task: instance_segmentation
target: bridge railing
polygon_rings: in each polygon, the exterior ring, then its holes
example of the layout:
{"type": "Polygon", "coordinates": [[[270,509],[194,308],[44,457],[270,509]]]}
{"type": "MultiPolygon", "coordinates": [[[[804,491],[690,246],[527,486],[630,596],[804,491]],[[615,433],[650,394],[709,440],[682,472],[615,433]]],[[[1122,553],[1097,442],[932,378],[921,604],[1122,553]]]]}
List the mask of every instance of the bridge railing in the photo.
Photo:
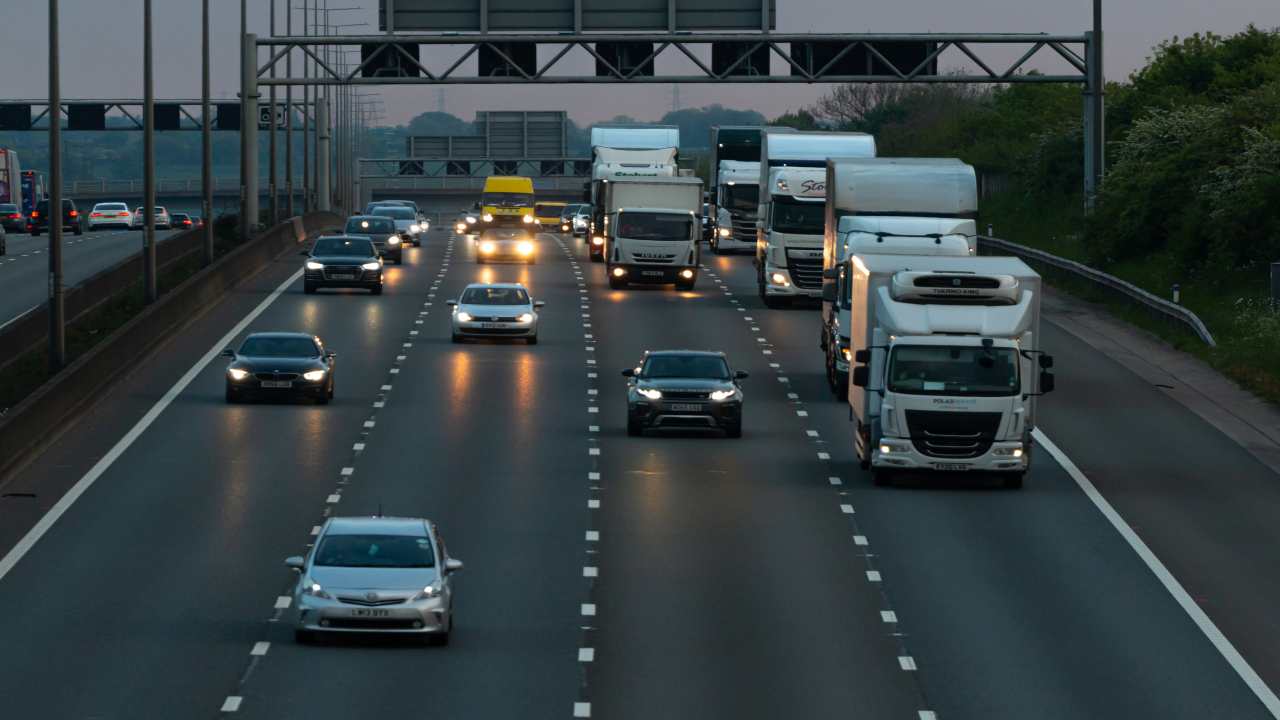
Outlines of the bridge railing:
{"type": "MultiPolygon", "coordinates": [[[[102,195],[115,193],[123,195],[138,195],[144,191],[144,181],[140,179],[101,179],[85,181],[64,182],[64,196],[74,197],[87,194],[102,195]]],[[[184,193],[199,194],[202,189],[202,181],[198,178],[192,179],[156,179],[156,190],[157,194],[170,193],[184,193]]],[[[213,190],[218,193],[239,192],[240,182],[238,177],[213,178],[213,190]]],[[[303,186],[301,176],[295,180],[295,189],[300,191],[303,186]]],[[[268,188],[267,179],[262,179],[259,183],[260,188],[268,188]]],[[[280,180],[277,185],[283,190],[284,182],[280,180]]]]}

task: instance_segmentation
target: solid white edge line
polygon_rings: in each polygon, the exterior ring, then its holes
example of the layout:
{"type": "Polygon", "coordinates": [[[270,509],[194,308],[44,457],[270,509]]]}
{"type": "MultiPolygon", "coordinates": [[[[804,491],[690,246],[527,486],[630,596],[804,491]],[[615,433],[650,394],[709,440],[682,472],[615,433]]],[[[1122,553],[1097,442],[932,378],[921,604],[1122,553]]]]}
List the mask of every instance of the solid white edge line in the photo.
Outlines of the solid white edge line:
{"type": "Polygon", "coordinates": [[[239,334],[271,305],[283,293],[302,276],[303,270],[299,269],[280,285],[257,306],[214,344],[209,351],[197,361],[97,463],[58,500],[0,561],[0,582],[67,511],[155,421],[168,407],[221,352],[239,334]]]}
{"type": "Polygon", "coordinates": [[[1038,428],[1032,432],[1035,439],[1072,478],[1088,498],[1150,570],[1232,668],[1246,684],[1273,717],[1280,718],[1280,700],[1188,593],[1167,568],[1066,454],[1038,428]]]}

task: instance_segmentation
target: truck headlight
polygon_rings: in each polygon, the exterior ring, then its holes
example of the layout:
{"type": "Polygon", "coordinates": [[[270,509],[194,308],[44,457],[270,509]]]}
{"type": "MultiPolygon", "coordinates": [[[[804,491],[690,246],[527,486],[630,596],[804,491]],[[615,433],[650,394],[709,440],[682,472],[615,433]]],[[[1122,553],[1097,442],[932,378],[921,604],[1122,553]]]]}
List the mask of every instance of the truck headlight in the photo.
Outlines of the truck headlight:
{"type": "Polygon", "coordinates": [[[893,447],[887,444],[880,444],[879,450],[881,454],[890,454],[894,451],[893,447]]]}
{"type": "Polygon", "coordinates": [[[241,381],[248,377],[249,372],[245,370],[237,368],[230,368],[227,373],[233,381],[241,381]]]}
{"type": "Polygon", "coordinates": [[[482,217],[483,221],[487,223],[493,221],[494,217],[491,213],[484,213],[482,217]]]}
{"type": "Polygon", "coordinates": [[[723,228],[718,228],[718,234],[720,238],[729,238],[732,233],[731,229],[721,227],[723,228]]]}
{"type": "Polygon", "coordinates": [[[324,378],[326,371],[321,369],[314,370],[303,373],[303,378],[308,381],[314,382],[322,380],[324,378]]]}
{"type": "Polygon", "coordinates": [[[311,270],[323,270],[325,266],[321,263],[313,261],[308,261],[306,264],[306,269],[311,270]]]}
{"type": "Polygon", "coordinates": [[[789,284],[787,277],[781,273],[775,272],[771,274],[770,279],[773,285],[786,286],[789,284]]]}
{"type": "Polygon", "coordinates": [[[652,400],[658,400],[663,397],[662,392],[656,389],[648,388],[638,388],[637,393],[646,398],[652,400]]]}
{"type": "Polygon", "coordinates": [[[992,450],[992,454],[996,456],[1000,456],[1018,458],[1022,458],[1024,450],[1021,446],[1014,447],[996,448],[992,450]]]}
{"type": "Polygon", "coordinates": [[[725,401],[735,396],[735,390],[717,390],[710,393],[710,398],[715,401],[725,401]]]}
{"type": "Polygon", "coordinates": [[[524,215],[522,218],[522,222],[526,224],[532,224],[534,221],[534,217],[531,215],[524,215]]]}

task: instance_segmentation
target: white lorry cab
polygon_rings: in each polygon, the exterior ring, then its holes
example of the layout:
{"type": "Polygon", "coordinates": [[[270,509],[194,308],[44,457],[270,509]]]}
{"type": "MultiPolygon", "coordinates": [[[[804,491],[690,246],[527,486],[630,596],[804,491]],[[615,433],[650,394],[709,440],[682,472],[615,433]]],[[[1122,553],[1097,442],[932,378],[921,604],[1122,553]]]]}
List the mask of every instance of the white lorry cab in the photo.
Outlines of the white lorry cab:
{"type": "Polygon", "coordinates": [[[877,484],[888,484],[897,473],[998,473],[1007,487],[1020,487],[1030,462],[1037,396],[1053,391],[1052,358],[1040,351],[1041,278],[1019,259],[1002,257],[952,257],[889,255],[858,255],[851,257],[851,331],[856,365],[851,374],[847,397],[856,425],[853,444],[864,468],[870,468],[877,484]]]}
{"type": "MultiPolygon", "coordinates": [[[[796,238],[789,249],[787,241],[791,235],[811,236],[813,231],[807,227],[804,232],[773,231],[778,223],[769,223],[775,199],[785,202],[793,215],[779,215],[784,220],[806,208],[797,192],[804,193],[788,179],[787,191],[778,195],[776,171],[783,169],[825,169],[829,158],[874,157],[876,153],[875,138],[864,133],[826,132],[783,132],[767,129],[762,135],[756,237],[756,259],[758,293],[767,307],[778,307],[798,296],[821,297],[821,265],[812,266],[812,243],[796,238]]],[[[822,236],[823,228],[819,225],[816,233],[822,236]]]]}
{"type": "Polygon", "coordinates": [[[720,162],[716,176],[719,183],[715,190],[715,225],[709,243],[713,252],[720,254],[741,250],[754,250],[756,245],[756,224],[759,205],[759,191],[760,163],[756,161],[741,161],[725,160],[720,162]]]}
{"type": "Polygon", "coordinates": [[[849,256],[877,254],[963,256],[976,255],[977,182],[974,168],[956,159],[908,158],[831,159],[826,166],[826,181],[829,190],[825,207],[823,254],[823,302],[821,315],[820,346],[825,355],[828,382],[837,397],[843,397],[847,383],[849,340],[847,300],[836,302],[833,298],[846,298],[848,288],[833,289],[847,269],[849,256]]]}
{"type": "Polygon", "coordinates": [[[602,261],[604,256],[605,218],[604,203],[605,185],[613,179],[632,177],[670,177],[678,175],[679,128],[672,126],[633,124],[607,124],[594,126],[591,130],[592,178],[588,196],[593,209],[587,233],[589,256],[593,262],[602,261]]]}
{"type": "Polygon", "coordinates": [[[768,178],[769,203],[761,205],[763,212],[760,218],[760,236],[763,240],[761,265],[764,284],[759,289],[767,305],[774,307],[794,297],[821,298],[823,282],[823,256],[826,174],[824,168],[780,167],[770,171],[768,178]]]}
{"type": "Polygon", "coordinates": [[[678,290],[692,290],[696,283],[700,258],[702,183],[699,178],[678,176],[665,178],[619,178],[607,184],[603,203],[606,214],[605,262],[611,288],[623,288],[632,283],[674,284],[678,290]]]}

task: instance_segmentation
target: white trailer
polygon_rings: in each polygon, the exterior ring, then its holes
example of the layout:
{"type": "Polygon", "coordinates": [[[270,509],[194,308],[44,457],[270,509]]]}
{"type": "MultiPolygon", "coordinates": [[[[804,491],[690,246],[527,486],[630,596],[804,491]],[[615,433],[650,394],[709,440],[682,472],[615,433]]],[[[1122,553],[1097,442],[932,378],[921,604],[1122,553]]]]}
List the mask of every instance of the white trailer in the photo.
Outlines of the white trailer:
{"type": "MultiPolygon", "coordinates": [[[[0,203],[11,203],[17,205],[20,212],[24,206],[23,193],[21,178],[22,174],[18,154],[15,150],[0,148],[0,203]]],[[[31,202],[32,208],[39,198],[37,198],[31,202]]]]}
{"type": "Polygon", "coordinates": [[[827,378],[833,393],[842,398],[847,384],[849,344],[847,310],[827,298],[849,256],[856,254],[975,255],[976,247],[977,184],[975,169],[959,160],[926,158],[854,158],[830,160],[826,168],[828,195],[825,210],[823,253],[824,300],[821,315],[820,347],[824,351],[827,378]]]}
{"type": "Polygon", "coordinates": [[[681,290],[691,290],[696,283],[700,252],[699,242],[701,233],[699,219],[702,201],[702,181],[695,177],[671,177],[667,178],[620,178],[608,183],[605,192],[605,255],[611,288],[622,288],[631,283],[673,283],[681,290]]]}
{"type": "MultiPolygon", "coordinates": [[[[876,153],[875,138],[864,133],[822,132],[777,132],[769,130],[762,135],[758,218],[757,222],[756,261],[758,293],[767,307],[778,307],[799,296],[819,298],[822,291],[822,258],[813,256],[814,247],[822,247],[820,242],[815,243],[810,232],[776,232],[770,229],[772,213],[776,211],[775,203],[792,205],[786,209],[799,213],[805,210],[803,203],[794,193],[777,193],[775,172],[781,169],[825,168],[830,158],[874,157],[876,153]],[[795,234],[811,236],[807,238],[795,238],[795,234]]],[[[823,234],[821,219],[813,219],[808,225],[818,224],[817,237],[823,234]]]]}
{"type": "Polygon", "coordinates": [[[597,262],[603,260],[604,246],[603,226],[605,213],[603,206],[604,187],[611,179],[629,177],[669,177],[678,175],[679,129],[674,126],[633,124],[603,124],[591,128],[592,176],[588,197],[593,209],[587,233],[590,260],[597,262]]]}
{"type": "Polygon", "coordinates": [[[856,425],[853,444],[863,467],[872,470],[876,484],[888,484],[898,473],[999,473],[1008,487],[1019,487],[1029,466],[1038,395],[1053,391],[1052,358],[1040,351],[1041,277],[1019,259],[1003,257],[951,257],[888,255],[856,255],[851,258],[851,332],[855,361],[847,396],[856,425]]]}

